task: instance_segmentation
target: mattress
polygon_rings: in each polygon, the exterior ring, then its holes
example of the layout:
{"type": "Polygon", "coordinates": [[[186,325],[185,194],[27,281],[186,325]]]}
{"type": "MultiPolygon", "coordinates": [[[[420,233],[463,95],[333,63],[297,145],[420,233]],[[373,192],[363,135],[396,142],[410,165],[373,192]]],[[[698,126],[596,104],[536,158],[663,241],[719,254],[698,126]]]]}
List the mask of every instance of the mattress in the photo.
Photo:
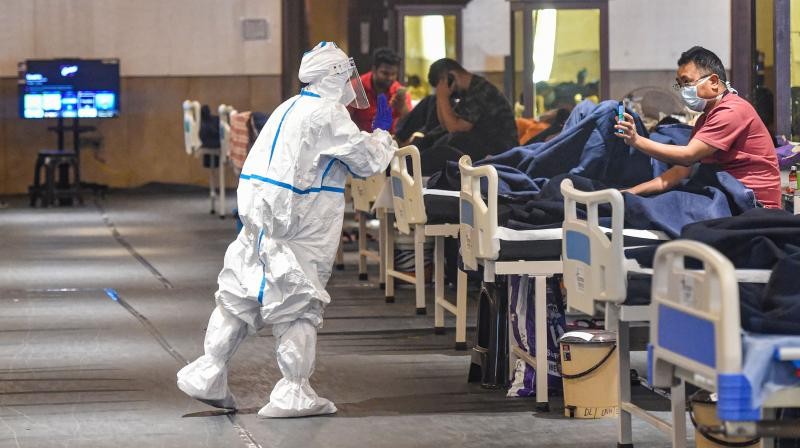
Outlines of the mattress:
{"type": "MultiPolygon", "coordinates": [[[[530,230],[516,230],[505,227],[498,227],[497,233],[500,243],[500,250],[499,261],[535,261],[558,260],[561,256],[563,229],[559,227],[530,230]]],[[[648,230],[623,229],[624,247],[641,246],[659,244],[670,239],[661,231],[648,230]]],[[[600,227],[610,237],[611,229],[600,227]]]]}
{"type": "Polygon", "coordinates": [[[459,224],[459,191],[427,189],[423,189],[423,200],[427,217],[427,224],[459,224]]]}

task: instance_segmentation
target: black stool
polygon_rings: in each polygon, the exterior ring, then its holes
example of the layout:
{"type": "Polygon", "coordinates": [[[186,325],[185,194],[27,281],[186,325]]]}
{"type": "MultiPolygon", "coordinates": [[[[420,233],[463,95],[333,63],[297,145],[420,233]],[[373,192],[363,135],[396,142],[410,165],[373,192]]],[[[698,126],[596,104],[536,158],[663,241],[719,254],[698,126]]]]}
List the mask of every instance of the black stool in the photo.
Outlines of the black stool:
{"type": "Polygon", "coordinates": [[[80,204],[84,204],[80,189],[80,170],[78,156],[73,152],[67,152],[56,150],[41,150],[38,154],[35,166],[33,185],[29,187],[30,207],[36,206],[36,201],[40,200],[43,207],[54,205],[57,199],[61,203],[67,203],[61,199],[77,200],[80,204]],[[44,184],[40,181],[44,170],[44,184]],[[58,179],[55,178],[58,173],[58,179]]]}

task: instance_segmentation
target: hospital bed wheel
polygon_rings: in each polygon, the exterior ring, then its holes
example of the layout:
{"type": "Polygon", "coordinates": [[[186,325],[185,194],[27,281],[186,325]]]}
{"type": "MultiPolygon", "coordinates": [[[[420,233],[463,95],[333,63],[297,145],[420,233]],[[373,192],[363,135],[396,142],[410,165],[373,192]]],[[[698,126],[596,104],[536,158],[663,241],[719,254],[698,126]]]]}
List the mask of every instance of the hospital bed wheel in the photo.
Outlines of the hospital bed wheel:
{"type": "Polygon", "coordinates": [[[446,332],[445,327],[434,327],[434,334],[439,335],[444,335],[446,332]]]}
{"type": "Polygon", "coordinates": [[[388,303],[393,303],[395,302],[395,298],[392,296],[390,297],[385,297],[385,302],[388,303]]]}
{"type": "Polygon", "coordinates": [[[416,314],[419,315],[426,315],[426,308],[422,307],[424,308],[416,308],[416,314]]]}
{"type": "Polygon", "coordinates": [[[220,214],[219,219],[223,220],[225,219],[225,215],[221,215],[220,214]]]}
{"type": "Polygon", "coordinates": [[[381,290],[385,290],[385,286],[386,286],[384,282],[380,282],[382,283],[379,283],[379,287],[381,290]]]}
{"type": "Polygon", "coordinates": [[[343,264],[337,264],[336,266],[336,270],[341,271],[343,271],[345,269],[345,265],[343,264]]]}
{"type": "Polygon", "coordinates": [[[454,348],[457,351],[465,351],[467,350],[467,346],[466,342],[456,342],[454,348]]]}
{"type": "Polygon", "coordinates": [[[368,274],[366,273],[359,273],[359,281],[367,281],[368,279],[368,274]]]}
{"type": "Polygon", "coordinates": [[[535,409],[538,412],[550,412],[550,408],[549,403],[544,402],[546,403],[537,403],[535,409]]]}

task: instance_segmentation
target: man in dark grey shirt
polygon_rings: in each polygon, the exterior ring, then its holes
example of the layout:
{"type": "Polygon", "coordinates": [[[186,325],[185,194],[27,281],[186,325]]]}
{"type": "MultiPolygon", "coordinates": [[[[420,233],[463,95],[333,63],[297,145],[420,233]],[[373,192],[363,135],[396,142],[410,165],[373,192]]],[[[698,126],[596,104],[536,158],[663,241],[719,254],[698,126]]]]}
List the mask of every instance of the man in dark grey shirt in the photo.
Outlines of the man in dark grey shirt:
{"type": "Polygon", "coordinates": [[[426,176],[442,169],[448,160],[456,161],[464,154],[470,155],[474,161],[519,145],[518,137],[512,108],[505,96],[493,85],[485,79],[466,70],[456,61],[445,58],[434,62],[429,69],[428,78],[429,83],[436,88],[435,98],[430,96],[427,106],[433,108],[435,101],[435,118],[438,123],[434,128],[429,126],[424,139],[415,142],[421,151],[422,171],[426,176]]]}

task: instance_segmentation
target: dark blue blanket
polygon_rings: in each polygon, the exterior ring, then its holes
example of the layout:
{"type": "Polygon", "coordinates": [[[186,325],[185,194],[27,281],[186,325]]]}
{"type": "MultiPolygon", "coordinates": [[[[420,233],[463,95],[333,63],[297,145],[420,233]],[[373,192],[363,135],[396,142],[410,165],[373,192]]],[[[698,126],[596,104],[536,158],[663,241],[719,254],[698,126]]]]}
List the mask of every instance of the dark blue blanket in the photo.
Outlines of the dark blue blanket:
{"type": "MultiPolygon", "coordinates": [[[[606,101],[597,105],[585,101],[575,107],[560,134],[551,141],[513,148],[503,153],[478,161],[475,165],[492,164],[498,172],[498,193],[502,202],[509,204],[512,210],[508,221],[501,224],[520,229],[559,226],[563,220],[563,198],[560,192],[560,181],[566,177],[571,178],[578,189],[589,191],[606,188],[626,188],[649,180],[666,169],[665,165],[626,145],[624,141],[614,135],[617,101],[606,101]]],[[[690,178],[671,191],[650,197],[625,194],[625,224],[628,228],[662,230],[672,237],[676,237],[684,225],[699,221],[736,215],[755,206],[755,195],[729,174],[703,164],[690,178]]],[[[686,125],[665,125],[657,127],[650,137],[665,144],[684,145],[688,143],[692,128],[686,125]]],[[[428,186],[451,190],[460,188],[460,178],[457,164],[453,161],[437,176],[432,177],[428,186]]],[[[633,114],[640,135],[648,135],[639,118],[633,114]]]]}
{"type": "Polygon", "coordinates": [[[753,191],[747,188],[726,171],[717,171],[714,166],[702,165],[693,176],[672,190],[658,195],[647,197],[625,193],[625,226],[629,228],[662,230],[672,238],[676,238],[685,225],[701,221],[738,215],[756,207],[756,199],[753,191]]]}
{"type": "MultiPolygon", "coordinates": [[[[673,238],[677,237],[685,225],[700,221],[737,215],[754,208],[756,203],[754,193],[725,171],[717,171],[713,166],[703,165],[688,179],[671,191],[656,196],[646,197],[624,193],[625,207],[625,227],[635,229],[661,230],[673,238]]],[[[560,191],[560,183],[565,178],[570,178],[577,189],[585,191],[594,191],[610,187],[602,182],[569,174],[555,177],[543,185],[541,191],[524,204],[512,204],[509,219],[504,225],[517,229],[532,229],[560,226],[564,218],[563,197],[560,191]]],[[[599,211],[601,218],[610,217],[610,207],[601,207],[599,211]]],[[[604,226],[611,223],[602,219],[604,226]]]]}
{"type": "MultiPolygon", "coordinates": [[[[541,189],[548,179],[561,174],[572,174],[597,180],[607,185],[621,188],[630,187],[651,179],[665,170],[665,165],[626,145],[623,140],[614,135],[617,101],[604,101],[597,105],[589,101],[584,101],[575,107],[560,134],[550,141],[517,147],[474,163],[475,166],[492,164],[498,172],[498,186],[499,194],[512,201],[524,202],[533,198],[541,189]]],[[[429,187],[456,190],[461,186],[457,162],[448,162],[446,169],[431,178],[429,187]]],[[[659,141],[684,145],[688,142],[691,129],[681,125],[660,126],[652,136],[659,141]]],[[[633,113],[639,134],[649,136],[639,117],[633,113]]]]}
{"type": "MultiPolygon", "coordinates": [[[[648,135],[650,139],[660,143],[672,145],[683,146],[687,145],[690,139],[693,127],[685,124],[669,124],[667,125],[660,125],[648,135]]],[[[653,177],[660,175],[670,167],[670,165],[652,158],[653,173],[653,177]]]]}
{"type": "MultiPolygon", "coordinates": [[[[699,241],[717,249],[739,269],[770,269],[772,272],[768,284],[739,283],[742,327],[749,331],[776,334],[800,334],[800,284],[797,280],[797,274],[800,270],[800,217],[781,210],[751,209],[737,216],[698,222],[684,227],[679,238],[699,241]]],[[[626,250],[626,257],[635,258],[643,267],[652,267],[655,251],[651,246],[626,250]]],[[[696,263],[688,263],[689,268],[699,268],[696,263]]]]}

